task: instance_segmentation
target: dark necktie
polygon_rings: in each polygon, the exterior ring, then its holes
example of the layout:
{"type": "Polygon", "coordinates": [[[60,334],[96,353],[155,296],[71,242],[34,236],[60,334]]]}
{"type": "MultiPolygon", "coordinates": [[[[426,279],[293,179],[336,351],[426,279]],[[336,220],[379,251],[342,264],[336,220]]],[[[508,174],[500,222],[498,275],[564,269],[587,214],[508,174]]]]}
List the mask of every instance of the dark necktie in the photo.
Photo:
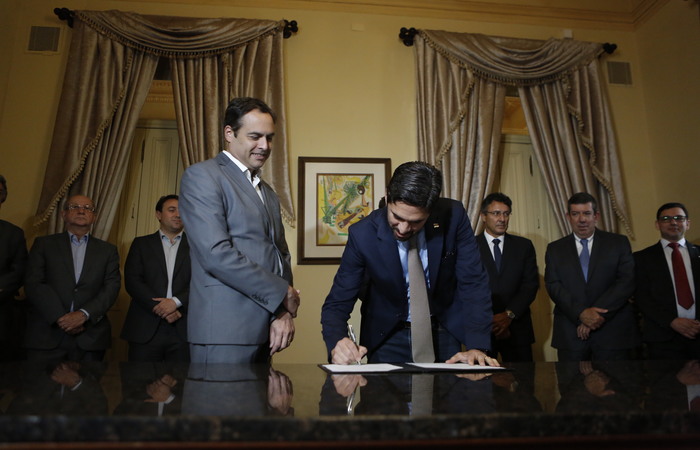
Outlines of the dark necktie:
{"type": "Polygon", "coordinates": [[[582,250],[579,257],[582,270],[585,280],[587,281],[589,265],[590,257],[588,246],[588,239],[581,239],[582,250]]]}
{"type": "Polygon", "coordinates": [[[676,290],[677,301],[679,305],[686,309],[691,308],[694,302],[689,283],[684,262],[680,252],[678,242],[669,243],[669,245],[672,249],[672,263],[674,279],[676,290]]]}
{"type": "Polygon", "coordinates": [[[417,237],[415,236],[409,240],[409,248],[407,262],[408,267],[410,298],[411,332],[411,342],[413,362],[424,363],[431,363],[435,362],[432,335],[432,329],[430,317],[430,312],[424,271],[417,246],[417,237]]]}
{"type": "Polygon", "coordinates": [[[493,239],[494,251],[494,260],[497,270],[500,272],[501,267],[502,255],[500,248],[500,239],[493,239]]]}

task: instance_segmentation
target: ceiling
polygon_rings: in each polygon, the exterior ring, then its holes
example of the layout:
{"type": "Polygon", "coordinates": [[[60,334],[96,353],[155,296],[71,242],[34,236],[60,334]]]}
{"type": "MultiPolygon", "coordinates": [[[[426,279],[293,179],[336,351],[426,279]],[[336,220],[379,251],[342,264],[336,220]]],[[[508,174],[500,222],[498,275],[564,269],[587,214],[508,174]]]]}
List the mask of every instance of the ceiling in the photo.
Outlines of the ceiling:
{"type": "MultiPolygon", "coordinates": [[[[397,15],[463,20],[555,26],[570,28],[588,28],[633,31],[670,0],[197,0],[198,4],[221,6],[257,7],[283,9],[302,9],[397,15]]],[[[194,0],[140,0],[161,3],[176,3],[191,4],[194,0]]]]}

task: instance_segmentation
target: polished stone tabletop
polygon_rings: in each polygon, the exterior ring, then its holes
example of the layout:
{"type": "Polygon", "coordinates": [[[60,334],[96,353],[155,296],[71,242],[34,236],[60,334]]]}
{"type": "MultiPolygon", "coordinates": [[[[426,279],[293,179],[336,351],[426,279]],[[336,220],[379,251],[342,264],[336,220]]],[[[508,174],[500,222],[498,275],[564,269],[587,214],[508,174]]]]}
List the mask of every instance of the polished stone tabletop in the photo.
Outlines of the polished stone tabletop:
{"type": "Polygon", "coordinates": [[[330,375],[314,364],[290,364],[267,366],[208,366],[138,363],[82,363],[68,362],[46,366],[22,362],[0,365],[0,442],[221,441],[267,442],[292,441],[434,440],[478,438],[482,439],[581,436],[675,435],[700,436],[700,405],[695,409],[694,397],[700,398],[700,362],[658,362],[654,361],[610,362],[507,364],[508,371],[489,373],[399,373],[352,375],[330,375]]]}

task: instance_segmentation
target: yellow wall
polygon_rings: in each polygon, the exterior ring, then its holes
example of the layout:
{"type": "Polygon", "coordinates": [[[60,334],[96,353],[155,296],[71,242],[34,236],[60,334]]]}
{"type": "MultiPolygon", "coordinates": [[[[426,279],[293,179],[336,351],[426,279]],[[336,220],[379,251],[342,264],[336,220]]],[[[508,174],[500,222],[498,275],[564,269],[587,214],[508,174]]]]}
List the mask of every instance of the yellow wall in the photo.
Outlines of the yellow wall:
{"type": "MultiPolygon", "coordinates": [[[[0,17],[0,35],[3,45],[0,54],[0,172],[8,178],[10,194],[0,213],[2,218],[23,226],[28,235],[32,236],[31,222],[39,197],[60,92],[69,38],[63,41],[60,55],[37,55],[24,52],[30,25],[65,27],[52,12],[57,5],[75,9],[119,9],[151,14],[210,17],[241,17],[298,20],[300,31],[285,43],[289,145],[293,193],[297,187],[297,157],[306,156],[391,157],[393,168],[404,161],[416,159],[413,49],[404,46],[396,36],[403,26],[539,39],[563,36],[561,27],[506,24],[372,14],[218,6],[179,3],[167,5],[149,2],[92,0],[55,2],[46,0],[3,0],[6,16],[0,17]]],[[[697,193],[697,118],[700,41],[697,5],[673,0],[636,32],[573,29],[574,39],[618,43],[618,50],[610,59],[632,63],[633,86],[608,86],[619,144],[623,175],[636,238],[632,245],[637,250],[658,239],[651,223],[657,203],[668,200],[682,200],[700,214],[697,193]],[[668,156],[683,163],[679,169],[669,169],[668,156]],[[679,46],[672,51],[665,49],[664,41],[679,46]],[[691,44],[682,43],[690,35],[691,44]]],[[[296,343],[276,359],[282,362],[322,362],[326,356],[320,335],[320,307],[331,284],[336,266],[295,266],[296,287],[303,291],[296,343]]],[[[296,258],[296,230],[288,228],[288,240],[296,258]]]]}
{"type": "MultiPolygon", "coordinates": [[[[633,184],[640,185],[648,181],[655,185],[655,202],[649,203],[641,199],[639,206],[648,222],[637,222],[637,227],[653,227],[653,218],[659,205],[671,201],[680,201],[688,207],[690,215],[696,218],[695,227],[690,229],[689,238],[698,244],[700,240],[700,184],[699,180],[700,142],[700,17],[697,2],[673,1],[655,15],[653,19],[636,33],[640,57],[640,69],[637,75],[644,85],[643,92],[647,122],[652,172],[648,175],[642,171],[633,184]]],[[[641,130],[644,125],[640,123],[634,127],[641,130]]]]}

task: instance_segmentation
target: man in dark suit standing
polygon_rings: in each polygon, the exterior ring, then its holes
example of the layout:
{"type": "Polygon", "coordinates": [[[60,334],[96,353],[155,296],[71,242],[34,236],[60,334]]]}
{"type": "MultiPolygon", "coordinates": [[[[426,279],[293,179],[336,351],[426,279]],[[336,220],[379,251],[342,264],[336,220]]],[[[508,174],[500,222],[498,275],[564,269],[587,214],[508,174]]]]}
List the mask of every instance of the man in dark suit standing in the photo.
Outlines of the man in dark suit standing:
{"type": "Polygon", "coordinates": [[[643,317],[642,337],[647,349],[648,359],[672,359],[677,360],[700,359],[700,320],[696,301],[700,286],[700,249],[685,239],[685,233],[690,227],[690,220],[686,207],[680,203],[666,203],[657,210],[656,227],[660,232],[661,238],[659,242],[634,254],[635,261],[636,283],[635,302],[643,317]]]}
{"type": "Polygon", "coordinates": [[[121,337],[129,342],[129,361],[149,361],[153,362],[168,361],[189,361],[189,350],[187,340],[186,313],[189,300],[190,266],[189,246],[179,212],[177,195],[168,195],[160,198],[156,204],[156,217],[160,224],[160,229],[152,234],[136,238],[131,245],[124,267],[125,287],[132,299],[122,330],[121,337]]]}
{"type": "Polygon", "coordinates": [[[437,168],[422,162],[407,162],[395,169],[386,191],[386,204],[349,228],[349,238],[331,289],[322,308],[322,331],[331,362],[338,364],[354,364],[367,354],[369,362],[464,362],[483,365],[498,365],[498,361],[485,355],[491,345],[490,338],[492,313],[488,281],[465,209],[458,201],[439,198],[443,176],[437,168]],[[362,295],[360,347],[347,337],[347,322],[362,288],[362,295]],[[427,342],[431,353],[426,360],[419,360],[414,350],[427,342]],[[414,308],[420,300],[428,307],[419,314],[414,308]],[[461,345],[465,345],[467,352],[461,352],[461,345]],[[419,335],[431,340],[417,339],[419,335]]]}
{"type": "Polygon", "coordinates": [[[294,336],[294,320],[299,304],[299,293],[292,285],[291,259],[284,233],[278,198],[270,186],[260,179],[260,171],[271,154],[275,125],[274,113],[263,101],[253,98],[235,98],[229,104],[225,114],[223,130],[226,148],[214,158],[189,166],[181,180],[180,211],[189,236],[192,270],[187,326],[192,363],[240,363],[267,362],[273,354],[288,347],[294,336]]]}
{"type": "Polygon", "coordinates": [[[545,281],[548,293],[555,305],[552,344],[558,351],[559,361],[607,360],[629,359],[632,350],[638,345],[639,332],[630,300],[634,291],[634,263],[629,242],[625,236],[603,231],[596,228],[599,213],[596,200],[589,193],[576,193],[568,201],[567,217],[574,233],[549,244],[546,253],[545,281]]]}
{"type": "Polygon", "coordinates": [[[506,233],[512,209],[512,200],[502,193],[491,193],[481,203],[481,219],[485,227],[485,231],[476,237],[483,263],[489,275],[493,308],[492,335],[492,356],[501,355],[503,362],[533,361],[531,344],[535,341],[530,311],[530,305],[535,299],[539,285],[537,264],[535,250],[532,242],[528,239],[506,233]]]}
{"type": "MultiPolygon", "coordinates": [[[[13,323],[15,297],[22,285],[26,267],[27,257],[27,251],[24,233],[22,229],[7,221],[0,220],[0,362],[16,359],[19,348],[14,342],[18,341],[15,336],[17,327],[13,323]]],[[[7,186],[6,179],[0,174],[0,207],[7,197],[7,186]]]]}
{"type": "Polygon", "coordinates": [[[29,306],[25,344],[28,350],[27,357],[31,360],[49,360],[60,359],[94,361],[101,361],[111,344],[111,327],[106,314],[116,300],[120,287],[119,259],[116,247],[89,234],[90,229],[96,218],[96,209],[91,199],[82,195],[75,195],[68,199],[61,213],[66,228],[65,232],[37,238],[30,252],[25,283],[29,306]]]}

